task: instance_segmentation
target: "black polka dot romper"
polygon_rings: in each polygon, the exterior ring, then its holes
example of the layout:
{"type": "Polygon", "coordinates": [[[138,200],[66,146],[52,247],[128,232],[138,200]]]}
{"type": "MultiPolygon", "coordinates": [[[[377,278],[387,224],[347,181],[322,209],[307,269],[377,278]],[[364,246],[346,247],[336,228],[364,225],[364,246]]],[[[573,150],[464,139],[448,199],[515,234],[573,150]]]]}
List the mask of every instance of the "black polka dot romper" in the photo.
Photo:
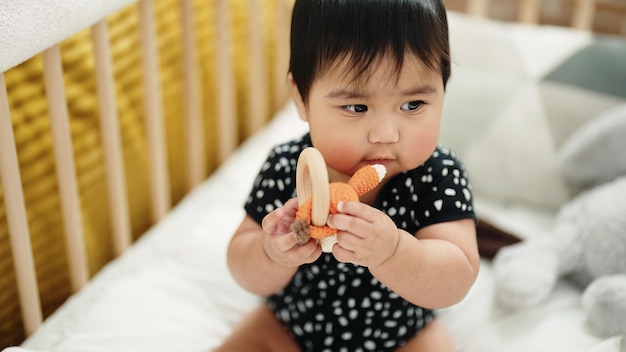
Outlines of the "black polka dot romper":
{"type": "MultiPolygon", "coordinates": [[[[323,253],[316,262],[301,266],[286,288],[268,298],[269,304],[278,318],[304,351],[354,352],[359,351],[391,351],[404,344],[432,319],[434,312],[409,303],[375,279],[366,267],[337,262],[331,253],[323,253]]],[[[431,157],[420,167],[396,176],[387,183],[378,196],[374,206],[388,214],[398,227],[414,234],[421,227],[440,222],[474,217],[471,190],[465,170],[452,152],[439,146],[431,157]]],[[[248,214],[260,224],[266,214],[281,206],[289,199],[295,197],[295,175],[297,159],[302,150],[312,144],[308,134],[301,138],[276,147],[272,151],[256,179],[245,208],[248,214]]]]}

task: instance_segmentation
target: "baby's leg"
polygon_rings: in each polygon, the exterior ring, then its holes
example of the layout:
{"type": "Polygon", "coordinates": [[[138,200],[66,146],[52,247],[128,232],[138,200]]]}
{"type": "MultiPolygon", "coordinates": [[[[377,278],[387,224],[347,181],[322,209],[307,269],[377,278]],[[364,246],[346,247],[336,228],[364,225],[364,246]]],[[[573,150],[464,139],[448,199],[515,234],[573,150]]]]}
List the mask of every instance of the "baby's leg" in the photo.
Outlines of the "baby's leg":
{"type": "Polygon", "coordinates": [[[222,345],[213,351],[216,352],[223,352],[232,351],[236,352],[247,351],[256,351],[299,352],[299,348],[294,341],[285,330],[277,319],[272,311],[268,308],[266,304],[263,304],[251,312],[237,325],[231,335],[224,341],[222,345]]]}
{"type": "Polygon", "coordinates": [[[427,352],[431,351],[444,352],[454,352],[454,349],[451,337],[443,326],[436,320],[432,320],[415,336],[411,339],[403,346],[398,349],[397,352],[427,352]]]}

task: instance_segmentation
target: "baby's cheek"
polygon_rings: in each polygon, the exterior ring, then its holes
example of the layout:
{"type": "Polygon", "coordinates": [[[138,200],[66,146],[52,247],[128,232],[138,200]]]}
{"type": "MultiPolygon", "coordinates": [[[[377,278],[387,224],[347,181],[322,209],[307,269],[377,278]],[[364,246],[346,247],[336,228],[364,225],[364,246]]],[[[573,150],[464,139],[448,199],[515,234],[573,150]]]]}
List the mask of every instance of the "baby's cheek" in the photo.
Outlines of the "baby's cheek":
{"type": "Polygon", "coordinates": [[[425,136],[424,138],[420,138],[413,140],[409,141],[405,146],[404,150],[409,151],[414,151],[407,153],[403,153],[401,157],[402,162],[406,169],[412,169],[416,168],[424,163],[433,153],[437,147],[438,139],[433,136],[425,136]]]}
{"type": "Polygon", "coordinates": [[[358,150],[358,143],[355,141],[350,141],[347,137],[338,137],[334,140],[323,144],[321,143],[314,146],[319,149],[322,154],[327,165],[331,168],[339,172],[349,175],[356,170],[355,169],[362,160],[363,152],[358,150]]]}

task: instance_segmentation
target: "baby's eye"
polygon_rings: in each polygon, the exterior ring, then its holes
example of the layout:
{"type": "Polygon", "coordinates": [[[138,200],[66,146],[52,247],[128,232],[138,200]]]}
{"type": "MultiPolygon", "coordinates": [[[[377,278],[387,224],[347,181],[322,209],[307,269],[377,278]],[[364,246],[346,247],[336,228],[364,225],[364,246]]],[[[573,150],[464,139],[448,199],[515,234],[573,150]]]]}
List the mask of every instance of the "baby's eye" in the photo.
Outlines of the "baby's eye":
{"type": "Polygon", "coordinates": [[[405,110],[414,111],[419,109],[424,103],[423,101],[413,101],[405,103],[401,107],[401,109],[405,110]]]}
{"type": "Polygon", "coordinates": [[[354,104],[352,105],[348,105],[344,106],[344,109],[354,113],[363,113],[368,111],[368,107],[366,105],[358,104],[354,104]]]}

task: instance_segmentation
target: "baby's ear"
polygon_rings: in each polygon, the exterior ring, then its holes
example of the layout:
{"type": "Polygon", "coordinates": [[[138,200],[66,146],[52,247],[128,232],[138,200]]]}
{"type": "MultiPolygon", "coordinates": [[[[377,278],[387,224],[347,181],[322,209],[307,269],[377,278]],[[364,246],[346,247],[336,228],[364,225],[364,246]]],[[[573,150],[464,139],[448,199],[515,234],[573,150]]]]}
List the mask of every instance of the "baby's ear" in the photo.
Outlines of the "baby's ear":
{"type": "Polygon", "coordinates": [[[303,121],[308,121],[307,110],[302,97],[295,81],[294,81],[292,73],[288,73],[288,82],[291,89],[292,94],[292,98],[296,106],[298,113],[300,117],[303,121]]]}

